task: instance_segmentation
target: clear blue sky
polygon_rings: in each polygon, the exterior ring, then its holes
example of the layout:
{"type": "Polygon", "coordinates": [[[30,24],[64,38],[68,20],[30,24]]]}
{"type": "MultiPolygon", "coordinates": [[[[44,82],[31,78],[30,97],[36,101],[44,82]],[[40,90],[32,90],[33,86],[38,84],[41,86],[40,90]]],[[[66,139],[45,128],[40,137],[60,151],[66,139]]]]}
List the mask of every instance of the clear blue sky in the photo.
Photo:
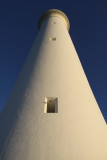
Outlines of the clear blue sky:
{"type": "Polygon", "coordinates": [[[32,0],[13,0],[15,1],[9,0],[4,1],[0,2],[0,111],[2,110],[11,91],[20,72],[27,55],[38,32],[37,26],[40,15],[45,11],[49,9],[59,9],[66,13],[69,19],[71,25],[70,30],[70,34],[78,54],[94,94],[100,108],[107,123],[107,0],[95,1],[87,0],[83,1],[77,0],[65,0],[61,1],[56,0],[52,1],[46,0],[38,0],[40,1],[32,0]]]}

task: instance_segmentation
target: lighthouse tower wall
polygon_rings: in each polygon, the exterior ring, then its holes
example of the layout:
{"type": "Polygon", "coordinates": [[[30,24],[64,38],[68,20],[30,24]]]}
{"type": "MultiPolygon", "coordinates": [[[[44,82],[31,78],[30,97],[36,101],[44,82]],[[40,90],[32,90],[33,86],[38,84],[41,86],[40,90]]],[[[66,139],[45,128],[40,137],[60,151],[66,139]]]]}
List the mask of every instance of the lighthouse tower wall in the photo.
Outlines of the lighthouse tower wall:
{"type": "Polygon", "coordinates": [[[1,150],[0,160],[24,160],[22,159],[31,160],[66,160],[107,160],[107,154],[106,150],[107,146],[107,127],[103,117],[90,87],[84,72],[77,54],[67,29],[67,24],[65,19],[57,14],[55,15],[51,15],[46,17],[43,21],[35,41],[12,92],[2,113],[0,116],[0,152],[1,150]],[[54,98],[57,99],[57,112],[53,113],[48,113],[45,111],[49,98],[53,100],[54,98]]]}

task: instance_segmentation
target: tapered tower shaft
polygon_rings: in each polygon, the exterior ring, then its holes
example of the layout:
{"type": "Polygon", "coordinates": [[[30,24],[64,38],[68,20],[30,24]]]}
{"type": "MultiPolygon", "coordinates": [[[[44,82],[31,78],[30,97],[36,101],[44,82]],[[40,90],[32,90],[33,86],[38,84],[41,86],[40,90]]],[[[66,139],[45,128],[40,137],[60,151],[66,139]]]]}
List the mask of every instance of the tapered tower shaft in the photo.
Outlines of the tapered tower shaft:
{"type": "Polygon", "coordinates": [[[98,106],[88,82],[73,44],[68,32],[69,30],[69,22],[65,14],[58,10],[49,10],[42,15],[39,22],[39,31],[35,41],[13,90],[0,117],[0,152],[1,150],[0,160],[66,160],[107,160],[107,154],[106,150],[107,146],[107,131],[106,124],[98,106]]]}

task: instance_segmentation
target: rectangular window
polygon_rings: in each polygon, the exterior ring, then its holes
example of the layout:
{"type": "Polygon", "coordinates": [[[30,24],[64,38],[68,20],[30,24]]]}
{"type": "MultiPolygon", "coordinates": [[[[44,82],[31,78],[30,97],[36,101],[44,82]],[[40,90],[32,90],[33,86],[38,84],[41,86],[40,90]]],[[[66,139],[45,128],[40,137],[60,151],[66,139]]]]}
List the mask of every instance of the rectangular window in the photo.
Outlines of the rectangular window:
{"type": "Polygon", "coordinates": [[[44,113],[58,113],[58,99],[55,97],[47,97],[46,99],[45,97],[45,102],[44,113]]]}
{"type": "Polygon", "coordinates": [[[56,38],[55,37],[51,37],[50,40],[51,41],[56,41],[56,38]]]}

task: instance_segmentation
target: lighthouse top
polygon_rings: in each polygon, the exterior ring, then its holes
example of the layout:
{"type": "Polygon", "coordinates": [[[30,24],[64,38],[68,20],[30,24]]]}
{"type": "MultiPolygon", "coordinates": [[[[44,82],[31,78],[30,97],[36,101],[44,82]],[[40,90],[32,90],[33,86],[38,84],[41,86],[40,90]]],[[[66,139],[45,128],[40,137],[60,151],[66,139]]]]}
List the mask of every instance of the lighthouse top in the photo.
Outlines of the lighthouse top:
{"type": "Polygon", "coordinates": [[[58,17],[64,20],[65,23],[68,31],[69,31],[70,25],[69,21],[67,17],[62,11],[56,9],[52,9],[50,10],[49,10],[43,13],[39,20],[38,25],[38,29],[40,29],[43,21],[47,18],[50,17],[54,17],[52,16],[57,17],[58,17]]]}

